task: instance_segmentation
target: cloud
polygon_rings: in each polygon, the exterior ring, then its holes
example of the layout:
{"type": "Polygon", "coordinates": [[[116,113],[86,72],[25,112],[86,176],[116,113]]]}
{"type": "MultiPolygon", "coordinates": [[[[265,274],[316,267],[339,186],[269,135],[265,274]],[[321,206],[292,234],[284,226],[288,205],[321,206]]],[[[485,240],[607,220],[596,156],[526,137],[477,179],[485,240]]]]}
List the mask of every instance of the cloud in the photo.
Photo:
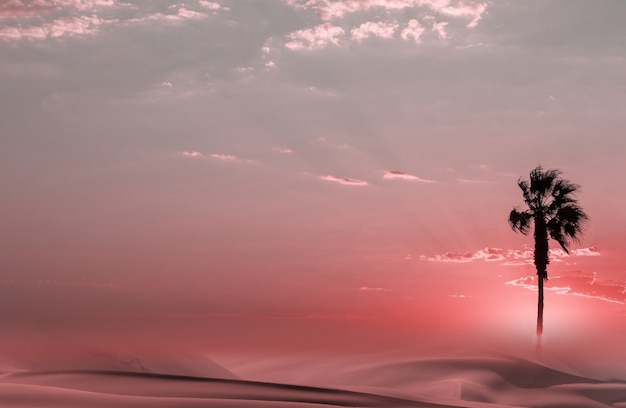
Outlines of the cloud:
{"type": "Polygon", "coordinates": [[[461,178],[457,178],[457,180],[459,183],[466,184],[481,184],[490,183],[489,181],[483,180],[471,179],[461,178]]]}
{"type": "Polygon", "coordinates": [[[356,186],[365,186],[369,184],[365,181],[359,180],[346,177],[340,177],[329,175],[319,177],[323,180],[329,181],[345,185],[356,186]]]}
{"type": "Polygon", "coordinates": [[[100,26],[104,24],[113,22],[113,20],[103,20],[96,16],[81,16],[79,17],[63,17],[56,19],[49,23],[45,23],[40,26],[26,26],[6,27],[0,28],[0,38],[7,40],[19,40],[23,39],[34,40],[40,40],[48,38],[56,38],[68,36],[72,36],[91,35],[97,32],[100,26]]]}
{"type": "Polygon", "coordinates": [[[249,163],[253,164],[254,163],[258,163],[257,161],[250,159],[248,159],[240,158],[234,155],[228,154],[216,153],[212,153],[208,155],[208,157],[214,159],[227,162],[234,162],[249,163]]]}
{"type": "Polygon", "coordinates": [[[184,6],[181,6],[176,12],[175,14],[166,14],[159,12],[136,18],[125,20],[130,23],[138,23],[152,21],[161,21],[165,22],[178,23],[182,22],[186,20],[197,20],[207,18],[208,16],[207,14],[185,8],[184,6]]]}
{"type": "Polygon", "coordinates": [[[372,292],[391,292],[392,290],[390,289],[378,287],[371,287],[363,286],[358,289],[359,291],[372,292]]]}
{"type": "MultiPolygon", "coordinates": [[[[533,263],[534,255],[533,250],[529,249],[521,250],[506,249],[487,247],[474,252],[456,253],[452,252],[448,252],[431,256],[422,255],[419,259],[431,262],[443,262],[464,263],[481,260],[486,261],[503,261],[505,266],[525,265],[533,263]]],[[[594,247],[584,248],[570,251],[570,255],[566,254],[562,249],[550,249],[550,259],[554,262],[562,262],[563,258],[582,256],[598,256],[601,254],[595,246],[594,247]]]]}
{"type": "Polygon", "coordinates": [[[448,22],[440,22],[438,23],[434,22],[433,25],[432,30],[437,32],[440,39],[444,40],[448,40],[448,35],[445,29],[445,28],[448,24],[448,22]]]}
{"type": "Polygon", "coordinates": [[[395,179],[411,181],[419,182],[424,183],[434,183],[434,180],[423,179],[419,177],[406,173],[398,171],[392,170],[387,172],[383,175],[383,179],[388,179],[392,180],[395,179]]]}
{"type": "MultiPolygon", "coordinates": [[[[330,0],[288,0],[287,4],[295,8],[313,11],[320,18],[326,22],[315,27],[298,30],[287,35],[286,47],[293,50],[313,50],[325,48],[330,45],[341,46],[348,44],[352,41],[361,42],[371,37],[377,37],[387,39],[393,39],[401,24],[396,20],[406,19],[407,13],[398,13],[407,8],[421,9],[422,13],[427,10],[431,13],[437,14],[439,21],[443,18],[467,18],[471,20],[466,27],[475,27],[488,7],[486,3],[445,0],[346,0],[342,1],[330,0]],[[353,21],[365,16],[356,17],[349,19],[344,19],[347,14],[370,12],[369,18],[354,25],[353,21]],[[381,18],[381,13],[373,13],[379,9],[387,11],[386,16],[381,18]],[[371,21],[373,17],[380,21],[371,21]],[[394,11],[396,15],[390,15],[394,11]]],[[[404,22],[399,38],[420,44],[422,35],[426,30],[423,24],[416,17],[404,22]]],[[[435,22],[434,15],[427,15],[419,18],[432,22],[432,30],[438,33],[439,40],[447,40],[449,36],[446,30],[449,21],[435,22]]]]}
{"type": "Polygon", "coordinates": [[[38,15],[42,13],[54,11],[58,9],[56,5],[48,1],[40,0],[8,0],[0,3],[0,18],[12,18],[26,16],[24,17],[38,15]]]}
{"type": "Polygon", "coordinates": [[[374,36],[387,39],[391,39],[394,35],[399,26],[398,22],[366,22],[357,27],[352,29],[351,34],[352,38],[358,41],[361,41],[370,37],[374,36]]]}
{"type": "Polygon", "coordinates": [[[67,7],[71,7],[81,11],[92,10],[96,8],[107,7],[112,7],[116,5],[116,0],[56,0],[56,3],[67,7]]]}
{"type": "Polygon", "coordinates": [[[182,7],[178,10],[177,17],[178,17],[182,19],[200,19],[206,17],[206,14],[191,10],[189,10],[183,7],[182,7]]]}
{"type": "Polygon", "coordinates": [[[109,8],[119,4],[115,0],[9,0],[0,5],[0,19],[10,19],[11,23],[0,28],[0,38],[4,40],[42,40],[50,38],[58,38],[74,36],[84,36],[96,34],[102,25],[117,22],[118,20],[101,18],[95,13],[102,8],[109,8]],[[38,18],[33,20],[34,15],[38,18]]]}
{"type": "MultiPolygon", "coordinates": [[[[207,18],[208,14],[193,9],[182,3],[172,5],[162,12],[151,12],[147,14],[139,7],[135,7],[125,3],[120,3],[116,0],[9,0],[0,3],[0,20],[9,20],[10,24],[0,25],[0,38],[6,41],[13,40],[43,40],[49,38],[59,38],[71,36],[83,36],[96,34],[101,25],[114,23],[129,24],[153,21],[161,21],[177,23],[187,20],[195,20],[207,18]],[[106,19],[99,16],[100,10],[105,8],[112,9],[119,9],[124,8],[127,12],[117,13],[118,19],[106,19]]],[[[213,12],[230,10],[214,2],[199,1],[198,6],[213,12]]]]}
{"type": "Polygon", "coordinates": [[[209,157],[220,160],[229,161],[237,161],[241,160],[234,155],[225,154],[213,153],[209,155],[209,157]]]}
{"type": "Polygon", "coordinates": [[[408,24],[401,32],[401,38],[405,40],[413,39],[416,44],[421,42],[420,38],[422,34],[425,30],[423,26],[415,19],[410,19],[408,24]]]}
{"type": "Polygon", "coordinates": [[[228,7],[222,6],[222,5],[216,2],[207,1],[203,0],[201,0],[197,3],[202,7],[212,11],[228,11],[231,9],[228,7]]]}
{"type": "Polygon", "coordinates": [[[310,9],[316,12],[319,17],[324,20],[339,19],[344,17],[345,15],[362,11],[366,11],[372,8],[382,8],[396,10],[413,7],[421,1],[409,0],[345,0],[341,1],[325,0],[307,0],[301,5],[302,1],[292,0],[288,0],[289,5],[299,8],[310,9]]]}
{"type": "Polygon", "coordinates": [[[487,4],[483,3],[467,1],[462,1],[456,6],[450,6],[435,8],[435,10],[443,14],[458,17],[468,17],[472,19],[467,25],[467,27],[471,28],[476,26],[487,8],[487,4]]]}
{"type": "Polygon", "coordinates": [[[575,256],[599,256],[600,252],[598,251],[596,246],[591,246],[593,247],[571,250],[570,253],[575,256]]]}
{"type": "Polygon", "coordinates": [[[389,11],[398,11],[409,8],[425,8],[437,13],[454,17],[467,18],[471,19],[467,26],[470,27],[475,27],[481,19],[487,8],[487,3],[467,1],[462,1],[454,2],[451,0],[344,0],[340,1],[330,0],[288,0],[287,4],[293,7],[315,11],[318,17],[324,20],[331,20],[342,19],[348,14],[369,11],[373,9],[381,9],[389,11]]]}
{"type": "MultiPolygon", "coordinates": [[[[581,273],[563,276],[553,276],[544,283],[545,290],[556,292],[557,294],[589,297],[622,304],[626,303],[626,283],[622,282],[604,281],[602,282],[597,279],[597,274],[582,274],[581,273]]],[[[537,291],[537,281],[536,276],[527,276],[521,278],[506,282],[507,285],[523,287],[530,290],[537,291]]]]}
{"type": "Polygon", "coordinates": [[[179,153],[181,156],[188,157],[192,157],[194,158],[201,157],[205,156],[201,153],[196,151],[183,151],[179,153]]]}
{"type": "Polygon", "coordinates": [[[287,35],[288,41],[284,46],[292,50],[300,50],[304,49],[309,50],[320,49],[332,44],[332,45],[339,46],[343,41],[345,37],[345,32],[343,28],[327,23],[325,23],[309,29],[304,29],[293,32],[287,35]]]}
{"type": "Polygon", "coordinates": [[[284,154],[289,154],[293,153],[293,150],[289,148],[277,147],[273,147],[272,150],[279,153],[284,154]]]}

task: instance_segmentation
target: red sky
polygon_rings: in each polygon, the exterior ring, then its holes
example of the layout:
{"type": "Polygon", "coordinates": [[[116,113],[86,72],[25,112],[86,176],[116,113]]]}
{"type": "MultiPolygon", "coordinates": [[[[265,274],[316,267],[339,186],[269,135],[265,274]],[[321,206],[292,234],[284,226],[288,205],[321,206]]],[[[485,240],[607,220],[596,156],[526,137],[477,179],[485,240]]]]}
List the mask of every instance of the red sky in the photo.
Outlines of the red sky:
{"type": "Polygon", "coordinates": [[[72,339],[81,344],[118,345],[136,342],[216,350],[318,352],[416,349],[424,345],[491,345],[506,349],[533,348],[536,294],[532,289],[532,238],[513,233],[506,223],[509,210],[523,201],[515,182],[538,164],[561,169],[565,177],[581,185],[580,202],[591,218],[583,241],[568,258],[554,251],[546,302],[546,347],[577,350],[597,341],[611,351],[624,341],[626,186],[624,179],[624,84],[623,3],[615,1],[600,5],[563,2],[350,1],[162,2],[134,6],[120,0],[16,1],[0,7],[0,185],[4,193],[0,208],[0,310],[3,342],[25,342],[39,346],[72,339]]]}

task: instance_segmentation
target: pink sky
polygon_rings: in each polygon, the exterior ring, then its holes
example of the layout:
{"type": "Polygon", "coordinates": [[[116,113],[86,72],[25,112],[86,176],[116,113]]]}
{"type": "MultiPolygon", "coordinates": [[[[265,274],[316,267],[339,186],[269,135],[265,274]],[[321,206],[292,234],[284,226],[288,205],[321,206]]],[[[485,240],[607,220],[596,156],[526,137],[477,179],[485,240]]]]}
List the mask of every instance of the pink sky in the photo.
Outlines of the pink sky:
{"type": "Polygon", "coordinates": [[[565,177],[581,185],[580,202],[591,218],[583,240],[569,256],[554,251],[546,300],[546,343],[582,347],[594,342],[593,330],[603,333],[607,351],[626,339],[626,244],[626,202],[624,118],[624,5],[621,1],[592,2],[371,0],[365,1],[164,1],[136,4],[119,0],[14,0],[0,4],[0,184],[4,193],[0,208],[0,302],[3,341],[39,344],[67,340],[108,345],[145,341],[189,345],[207,350],[288,350],[301,352],[404,349],[426,344],[466,342],[532,349],[536,298],[533,288],[532,238],[513,233],[506,222],[509,210],[523,201],[515,181],[537,165],[563,170],[565,177]]]}

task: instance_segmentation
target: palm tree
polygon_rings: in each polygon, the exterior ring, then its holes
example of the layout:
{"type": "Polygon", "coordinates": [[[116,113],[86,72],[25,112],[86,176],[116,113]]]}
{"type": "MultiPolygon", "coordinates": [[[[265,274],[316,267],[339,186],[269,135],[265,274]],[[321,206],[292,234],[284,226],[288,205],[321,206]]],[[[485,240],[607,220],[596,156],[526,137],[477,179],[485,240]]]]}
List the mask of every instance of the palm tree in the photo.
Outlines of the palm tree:
{"type": "Polygon", "coordinates": [[[524,210],[515,207],[510,213],[508,221],[512,229],[526,235],[534,223],[534,237],[535,241],[534,260],[538,277],[538,297],[537,334],[539,338],[538,348],[540,348],[540,337],[543,331],[544,281],[548,279],[547,268],[549,261],[549,249],[548,236],[557,241],[565,252],[569,254],[568,246],[572,241],[579,242],[582,234],[582,227],[588,217],[578,203],[575,194],[579,186],[561,178],[561,171],[557,169],[549,169],[544,171],[540,165],[530,172],[529,180],[520,178],[517,183],[523,194],[524,201],[528,208],[524,210]]]}

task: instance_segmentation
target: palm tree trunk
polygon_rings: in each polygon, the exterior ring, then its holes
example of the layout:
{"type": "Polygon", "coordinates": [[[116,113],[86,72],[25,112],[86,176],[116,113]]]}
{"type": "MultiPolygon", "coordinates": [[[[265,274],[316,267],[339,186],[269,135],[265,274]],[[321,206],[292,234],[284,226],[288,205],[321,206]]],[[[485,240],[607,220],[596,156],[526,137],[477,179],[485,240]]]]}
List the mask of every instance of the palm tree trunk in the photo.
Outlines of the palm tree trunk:
{"type": "Polygon", "coordinates": [[[538,300],[537,323],[537,327],[536,331],[538,336],[542,335],[543,329],[543,320],[544,298],[544,280],[542,276],[538,276],[538,300]]]}
{"type": "MultiPolygon", "coordinates": [[[[534,260],[537,271],[538,291],[537,331],[537,335],[541,336],[543,329],[544,292],[544,280],[547,279],[547,266],[549,262],[549,250],[547,226],[542,214],[540,213],[535,216],[535,247],[534,260]]],[[[541,341],[539,337],[537,341],[541,341]]]]}
{"type": "Polygon", "coordinates": [[[538,306],[537,317],[536,340],[536,346],[535,351],[537,356],[540,357],[542,353],[542,343],[543,321],[544,295],[544,279],[540,276],[538,276],[538,306]]]}

